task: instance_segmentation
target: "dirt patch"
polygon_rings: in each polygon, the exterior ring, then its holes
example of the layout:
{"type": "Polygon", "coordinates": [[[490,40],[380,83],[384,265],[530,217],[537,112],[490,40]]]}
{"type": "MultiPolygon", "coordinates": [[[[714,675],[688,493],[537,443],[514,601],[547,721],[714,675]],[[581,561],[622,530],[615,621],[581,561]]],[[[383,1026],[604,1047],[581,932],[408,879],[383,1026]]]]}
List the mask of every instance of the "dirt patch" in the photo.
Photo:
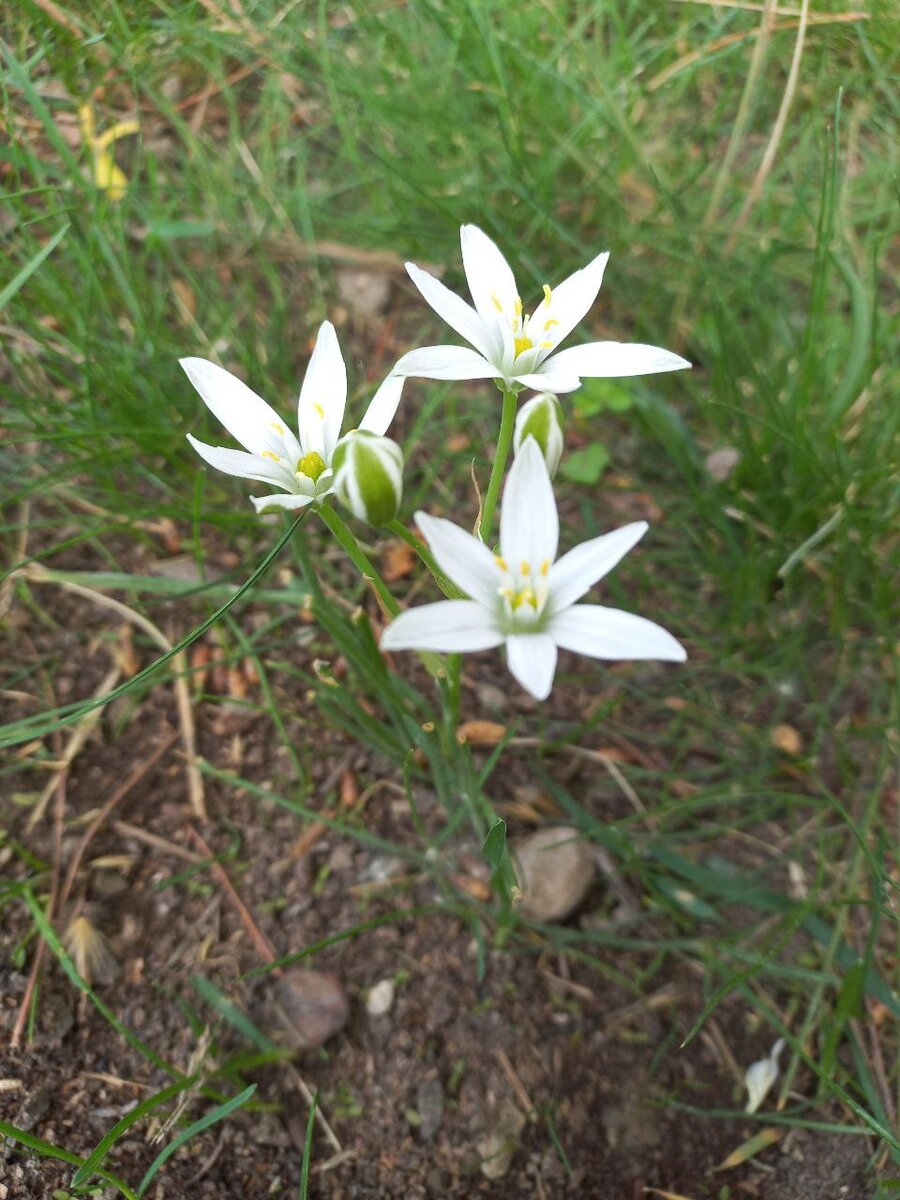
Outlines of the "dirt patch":
{"type": "MultiPolygon", "coordinates": [[[[91,844],[71,900],[107,938],[119,975],[96,992],[130,1030],[179,1072],[198,1072],[206,1087],[226,1096],[255,1081],[257,1111],[246,1110],[194,1138],[168,1162],[147,1195],[238,1200],[297,1194],[308,1110],[297,1079],[316,1091],[334,1138],[316,1129],[311,1197],[590,1197],[633,1200],[661,1189],[697,1199],[731,1194],[766,1200],[864,1200],[864,1139],[788,1134],[751,1163],[727,1172],[715,1169],[759,1124],[698,1115],[693,1109],[734,1109],[742,1103],[739,1069],[769,1049],[745,1024],[741,1005],[723,1002],[705,1035],[678,1049],[704,1001],[703,977],[683,960],[650,948],[589,945],[587,954],[562,955],[538,935],[524,935],[504,950],[491,949],[489,928],[480,974],[478,938],[428,876],[406,860],[305,822],[270,797],[300,794],[290,763],[263,713],[234,698],[197,704],[199,750],[213,766],[239,772],[262,789],[259,795],[207,782],[211,822],[202,832],[277,955],[298,954],[346,931],[357,931],[302,960],[341,979],[350,1001],[350,1022],[326,1046],[286,1062],[246,1062],[254,1048],[211,1008],[194,981],[208,979],[273,1042],[284,1033],[271,1018],[272,977],[250,973],[262,963],[233,902],[196,851],[177,744],[147,773],[91,844]],[[366,1011],[368,992],[384,980],[393,984],[393,1003],[379,1016],[366,1011]],[[509,1159],[502,1178],[488,1179],[483,1169],[485,1154],[509,1159]],[[641,968],[642,992],[628,984],[641,968]]],[[[0,1116],[82,1156],[134,1105],[170,1080],[127,1044],[51,963],[41,982],[28,1048],[2,1051],[0,1116]]],[[[170,689],[161,687],[109,713],[76,758],[67,784],[62,863],[67,863],[86,819],[178,724],[170,689]]],[[[87,694],[103,675],[108,658],[97,649],[110,634],[109,618],[81,599],[57,596],[51,606],[55,629],[19,608],[3,649],[38,679],[50,663],[56,700],[87,694]]],[[[358,790],[396,771],[320,723],[300,682],[281,699],[299,738],[315,742],[309,805],[328,809],[348,774],[358,790]]],[[[46,895],[54,851],[51,816],[26,835],[26,810],[10,802],[25,786],[20,775],[6,777],[5,830],[42,862],[28,861],[8,842],[1,849],[4,873],[46,895]]],[[[25,907],[13,903],[4,912],[0,1023],[8,1036],[21,1009],[34,944],[25,907]]],[[[72,1168],[7,1147],[0,1177],[10,1200],[48,1197],[68,1183],[72,1168]]],[[[399,789],[377,788],[355,816],[361,828],[403,847],[417,846],[409,808],[399,789]]],[[[162,1119],[141,1121],[109,1152],[108,1168],[135,1186],[172,1131],[153,1143],[162,1119]]],[[[478,896],[486,884],[477,846],[457,840],[447,852],[447,872],[478,896]]],[[[532,786],[527,755],[513,759],[496,798],[514,814],[532,786]]],[[[497,661],[477,660],[467,676],[474,695],[498,697],[497,661]]],[[[213,1102],[192,1089],[181,1118],[197,1119],[213,1102]]],[[[622,801],[594,791],[595,814],[608,820],[622,801]]],[[[434,828],[443,818],[424,787],[420,815],[434,828]]],[[[588,906],[605,914],[615,906],[601,882],[588,906]]],[[[291,644],[297,662],[310,668],[314,650],[302,639],[291,644]]],[[[30,775],[41,785],[47,772],[33,760],[30,775]]],[[[252,631],[252,608],[239,618],[252,631]]]]}

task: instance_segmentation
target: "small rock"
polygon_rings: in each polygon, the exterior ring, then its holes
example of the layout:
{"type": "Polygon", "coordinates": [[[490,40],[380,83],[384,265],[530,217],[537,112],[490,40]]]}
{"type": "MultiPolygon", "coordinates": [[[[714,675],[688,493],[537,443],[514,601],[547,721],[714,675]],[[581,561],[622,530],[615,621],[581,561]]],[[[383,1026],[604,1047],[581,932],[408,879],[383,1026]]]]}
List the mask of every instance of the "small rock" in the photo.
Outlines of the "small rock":
{"type": "Polygon", "coordinates": [[[800,733],[792,726],[788,724],[780,724],[771,729],[770,740],[775,747],[787,755],[796,756],[802,752],[803,744],[800,733]]]}
{"type": "Polygon", "coordinates": [[[740,461],[741,456],[739,451],[733,447],[721,447],[711,452],[704,461],[704,465],[709,476],[717,482],[722,482],[728,479],[740,461]]]}
{"type": "Polygon", "coordinates": [[[525,1124],[525,1117],[510,1101],[503,1101],[495,1111],[486,1134],[477,1144],[481,1172],[487,1179],[494,1180],[503,1177],[509,1170],[517,1145],[519,1136],[525,1124]]]}
{"type": "Polygon", "coordinates": [[[367,1013],[373,1017],[380,1017],[386,1015],[392,1007],[395,994],[395,985],[393,980],[387,978],[380,981],[370,989],[365,1004],[367,1013]]]}
{"type": "Polygon", "coordinates": [[[444,1092],[439,1079],[435,1077],[424,1079],[417,1089],[417,1108],[419,1120],[418,1128],[421,1138],[426,1141],[430,1141],[437,1133],[442,1122],[444,1107],[444,1092]]]}
{"type": "Polygon", "coordinates": [[[342,985],[334,975],[308,969],[296,969],[287,972],[277,983],[276,1005],[282,1024],[299,1048],[317,1048],[342,1029],[349,1018],[349,1005],[342,985]]]}
{"type": "Polygon", "coordinates": [[[574,829],[564,826],[552,826],[540,830],[513,846],[513,855],[523,895],[521,910],[524,915],[537,921],[556,922],[566,919],[583,901],[595,877],[596,866],[591,848],[574,829]]]}
{"type": "Polygon", "coordinates": [[[387,306],[390,290],[390,279],[387,273],[357,268],[340,268],[335,272],[338,295],[354,315],[365,318],[373,318],[379,316],[387,306]]]}

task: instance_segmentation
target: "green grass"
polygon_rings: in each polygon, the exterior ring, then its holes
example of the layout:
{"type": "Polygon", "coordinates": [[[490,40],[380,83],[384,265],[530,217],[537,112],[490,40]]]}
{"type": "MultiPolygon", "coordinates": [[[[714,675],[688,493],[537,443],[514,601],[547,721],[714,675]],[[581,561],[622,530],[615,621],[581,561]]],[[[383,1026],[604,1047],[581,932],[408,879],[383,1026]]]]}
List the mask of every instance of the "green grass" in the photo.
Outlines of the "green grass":
{"type": "MultiPolygon", "coordinates": [[[[695,362],[693,372],[626,381],[627,412],[596,405],[569,426],[585,440],[600,437],[612,458],[599,486],[565,491],[583,536],[616,522],[608,497],[620,490],[649,491],[663,513],[626,577],[692,646],[692,660],[673,683],[681,711],[631,675],[596,714],[547,731],[553,742],[594,744],[608,723],[650,757],[627,773],[647,809],[609,829],[556,782],[552,749],[538,767],[573,822],[613,850],[671,936],[659,948],[639,927],[621,940],[701,963],[711,1006],[733,989],[787,1041],[785,1088],[803,1061],[850,1125],[874,1132],[884,1154],[898,1150],[858,1024],[870,1003],[885,1003],[896,898],[885,797],[896,716],[896,590],[889,554],[898,511],[896,369],[891,357],[889,240],[896,231],[896,38],[886,9],[874,5],[871,19],[810,25],[784,133],[755,205],[744,208],[782,101],[796,28],[757,38],[760,13],[703,4],[579,3],[508,5],[459,0],[381,4],[244,4],[243,17],[197,4],[107,2],[63,6],[68,29],[31,4],[6,17],[1,78],[11,140],[1,149],[4,259],[0,340],[10,365],[3,398],[4,560],[9,571],[31,557],[53,570],[80,544],[98,579],[158,622],[186,589],[157,579],[117,580],[134,545],[153,542],[146,523],[172,518],[201,566],[209,536],[226,536],[247,563],[259,563],[275,531],[261,532],[239,483],[201,471],[183,435],[221,436],[176,364],[182,354],[216,356],[284,412],[290,410],[318,322],[337,308],[335,274],[348,248],[445,265],[448,284],[460,284],[457,226],[473,220],[497,238],[531,295],[604,249],[613,251],[603,290],[583,333],[667,345],[695,362]],[[77,107],[92,97],[98,132],[135,115],[142,129],[113,147],[129,185],[120,203],[95,186],[77,124],[77,107]],[[782,836],[769,873],[748,882],[727,848],[766,829],[782,836]],[[717,928],[702,918],[749,885],[756,929],[717,928]],[[703,464],[709,451],[728,446],[741,456],[729,480],[714,482],[703,464]],[[798,726],[804,749],[789,765],[769,737],[778,722],[798,726]],[[807,865],[807,898],[788,900],[783,877],[789,858],[807,865]],[[793,1018],[788,1030],[768,1002],[774,989],[793,1018]],[[785,949],[802,928],[808,951],[796,962],[785,949]]],[[[409,384],[400,424],[411,462],[407,505],[472,506],[468,450],[450,451],[445,440],[464,427],[477,447],[494,437],[500,402],[489,389],[409,384]]],[[[350,394],[358,405],[404,349],[446,334],[396,273],[391,307],[353,339],[350,394]]],[[[272,620],[242,632],[238,604],[218,621],[230,652],[262,666],[274,738],[292,744],[271,699],[293,672],[284,589],[268,575],[254,585],[272,592],[272,620]]],[[[332,689],[306,677],[331,719],[400,764],[424,713],[397,710],[373,721],[354,688],[332,689]]],[[[335,619],[329,630],[364,681],[377,669],[368,630],[335,619]]],[[[225,581],[194,594],[195,626],[232,597],[225,581]]],[[[600,960],[604,938],[551,929],[559,946],[600,960]]],[[[463,753],[439,790],[484,786],[463,753]]],[[[51,730],[55,716],[0,730],[7,745],[51,730]]],[[[12,595],[52,614],[52,600],[19,576],[12,595]]],[[[284,550],[298,592],[310,590],[309,563],[284,550]]],[[[11,663],[1,686],[31,686],[11,663]]],[[[484,835],[491,812],[464,813],[484,835]]],[[[291,746],[302,779],[307,748],[291,746]]],[[[559,687],[590,678],[583,665],[559,687]]]]}

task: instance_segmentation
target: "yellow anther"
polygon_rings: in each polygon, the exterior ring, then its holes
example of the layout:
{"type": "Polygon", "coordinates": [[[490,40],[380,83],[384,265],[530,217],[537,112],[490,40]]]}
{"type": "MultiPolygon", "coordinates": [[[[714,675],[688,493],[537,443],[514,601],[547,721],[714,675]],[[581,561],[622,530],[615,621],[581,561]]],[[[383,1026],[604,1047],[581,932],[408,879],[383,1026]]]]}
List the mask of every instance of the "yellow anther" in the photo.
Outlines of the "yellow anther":
{"type": "Polygon", "coordinates": [[[498,312],[502,312],[503,308],[502,304],[495,292],[492,292],[490,298],[495,307],[498,312]]]}
{"type": "Polygon", "coordinates": [[[546,283],[543,285],[544,303],[549,307],[551,300],[552,295],[550,286],[546,283]]]}
{"type": "Polygon", "coordinates": [[[515,300],[514,307],[514,311],[517,317],[521,317],[523,312],[523,303],[521,297],[517,296],[515,300]]]}
{"type": "Polygon", "coordinates": [[[324,410],[321,405],[317,403],[313,403],[313,408],[320,420],[325,421],[325,414],[324,410]]]}
{"type": "Polygon", "coordinates": [[[531,339],[527,337],[514,337],[514,351],[516,356],[534,347],[531,339]]]}
{"type": "Polygon", "coordinates": [[[317,452],[313,451],[301,457],[297,464],[297,472],[306,476],[314,482],[317,481],[326,468],[326,464],[323,458],[317,452]]]}
{"type": "Polygon", "coordinates": [[[508,571],[508,566],[504,558],[499,555],[495,555],[495,561],[499,567],[501,571],[506,572],[508,571]]]}
{"type": "Polygon", "coordinates": [[[527,561],[523,560],[520,565],[520,574],[524,576],[530,575],[531,571],[530,565],[527,561]]]}
{"type": "Polygon", "coordinates": [[[279,455],[270,450],[264,450],[261,455],[262,457],[267,458],[276,463],[282,461],[279,455]]]}
{"type": "Polygon", "coordinates": [[[545,559],[541,565],[540,570],[541,576],[545,577],[548,575],[551,563],[549,559],[545,559]]]}
{"type": "Polygon", "coordinates": [[[544,324],[543,331],[546,332],[550,330],[554,326],[559,324],[558,320],[554,318],[548,318],[544,324]]]}
{"type": "Polygon", "coordinates": [[[278,436],[283,436],[285,432],[285,428],[281,423],[277,421],[273,421],[271,424],[272,429],[275,431],[278,436]]]}
{"type": "Polygon", "coordinates": [[[554,342],[546,340],[539,343],[539,348],[552,349],[554,346],[554,342]]]}

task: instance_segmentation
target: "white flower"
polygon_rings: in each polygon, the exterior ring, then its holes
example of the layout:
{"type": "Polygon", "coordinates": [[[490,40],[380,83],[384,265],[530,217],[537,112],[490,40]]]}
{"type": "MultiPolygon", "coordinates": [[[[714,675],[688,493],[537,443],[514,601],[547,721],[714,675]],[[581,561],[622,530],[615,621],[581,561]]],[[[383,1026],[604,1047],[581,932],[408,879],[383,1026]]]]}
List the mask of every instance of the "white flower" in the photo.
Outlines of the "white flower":
{"type": "Polygon", "coordinates": [[[527,316],[511,269],[496,244],[474,225],[463,225],[460,234],[464,269],[474,303],[473,308],[431,275],[409,262],[405,267],[420,293],[436,312],[476,349],[446,345],[418,348],[401,357],[394,370],[401,375],[447,380],[490,378],[501,380],[508,389],[517,384],[540,391],[571,392],[580,386],[581,377],[621,377],[655,373],[690,367],[690,362],[664,349],[642,344],[596,342],[575,346],[557,353],[557,347],[587,313],[597,296],[609,254],[603,252],[552,290],[545,283],[543,299],[531,315],[527,316]]]}
{"type": "Polygon", "coordinates": [[[776,1080],[779,1073],[779,1057],[784,1045],[784,1039],[778,1039],[773,1046],[769,1056],[752,1064],[745,1073],[745,1083],[748,1093],[748,1100],[745,1110],[750,1115],[757,1111],[776,1080]]]}
{"type": "MultiPolygon", "coordinates": [[[[347,398],[346,370],[333,324],[323,322],[301,389],[298,404],[298,435],[294,435],[269,405],[234,375],[213,363],[199,358],[182,358],[181,365],[209,409],[246,450],[242,451],[208,445],[187,434],[189,442],[208,464],[228,474],[265,483],[280,489],[277,493],[251,499],[257,512],[276,508],[295,510],[323,499],[333,488],[332,456],[339,439],[347,398]]],[[[390,374],[379,387],[357,428],[383,436],[398,408],[404,379],[390,374]]]]}
{"type": "Polygon", "coordinates": [[[647,531],[646,522],[634,523],[579,545],[556,561],[559,531],[557,510],[544,457],[533,437],[522,445],[506,480],[501,513],[499,555],[494,555],[487,546],[452,522],[417,512],[416,520],[441,571],[472,598],[465,600],[448,600],[408,610],[388,625],[381,639],[382,649],[409,649],[454,652],[479,651],[505,644],[508,668],[522,686],[537,699],[546,699],[552,685],[559,647],[604,660],[653,659],[684,661],[687,653],[665,629],[641,617],[617,609],[575,603],[616,565],[647,531]]]}

